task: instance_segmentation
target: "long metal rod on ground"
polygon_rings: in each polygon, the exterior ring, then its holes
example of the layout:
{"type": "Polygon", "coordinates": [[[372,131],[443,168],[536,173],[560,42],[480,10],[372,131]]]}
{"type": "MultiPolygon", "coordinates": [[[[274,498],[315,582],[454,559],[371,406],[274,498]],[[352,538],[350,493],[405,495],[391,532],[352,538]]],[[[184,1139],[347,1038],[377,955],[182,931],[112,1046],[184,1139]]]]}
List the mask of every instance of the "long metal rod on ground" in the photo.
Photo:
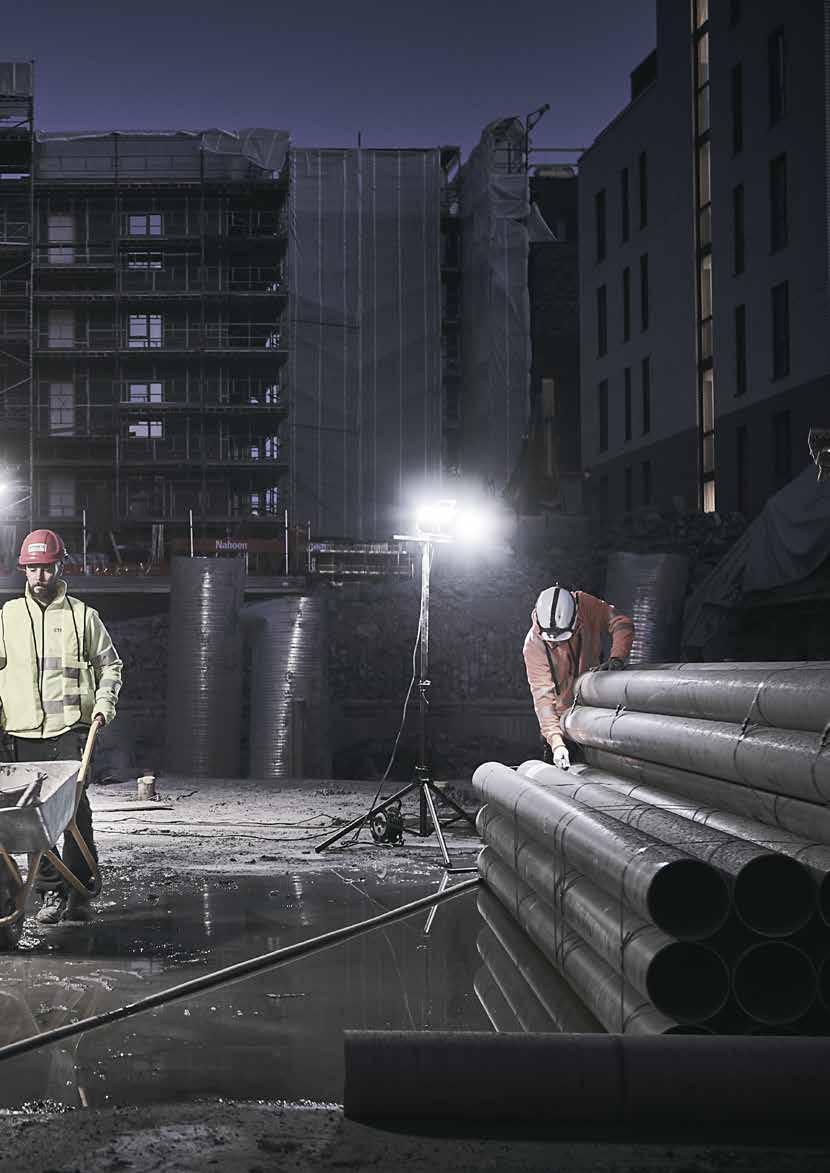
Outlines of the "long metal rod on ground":
{"type": "Polygon", "coordinates": [[[59,1027],[0,1047],[0,1061],[35,1050],[61,1040],[201,992],[224,985],[341,943],[361,934],[404,918],[473,890],[481,884],[480,877],[474,877],[430,896],[420,898],[405,905],[364,921],[342,927],[329,932],[232,965],[95,1016],[59,1027]]]}

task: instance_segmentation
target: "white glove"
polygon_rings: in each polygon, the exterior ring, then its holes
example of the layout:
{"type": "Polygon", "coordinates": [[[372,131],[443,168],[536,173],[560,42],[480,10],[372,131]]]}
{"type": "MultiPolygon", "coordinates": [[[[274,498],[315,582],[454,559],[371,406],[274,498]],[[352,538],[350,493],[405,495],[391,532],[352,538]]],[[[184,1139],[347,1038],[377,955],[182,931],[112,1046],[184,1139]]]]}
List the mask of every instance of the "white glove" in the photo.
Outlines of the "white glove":
{"type": "Polygon", "coordinates": [[[565,746],[557,746],[553,752],[553,764],[561,770],[567,771],[570,766],[570,760],[568,751],[565,746]]]}

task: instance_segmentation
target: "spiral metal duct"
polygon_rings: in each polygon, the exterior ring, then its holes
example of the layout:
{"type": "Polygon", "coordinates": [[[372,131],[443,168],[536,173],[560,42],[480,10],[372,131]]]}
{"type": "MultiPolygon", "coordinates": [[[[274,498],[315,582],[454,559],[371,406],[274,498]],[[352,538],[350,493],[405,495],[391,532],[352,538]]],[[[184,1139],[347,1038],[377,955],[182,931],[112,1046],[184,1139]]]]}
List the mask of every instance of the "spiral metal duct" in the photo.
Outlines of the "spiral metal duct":
{"type": "Polygon", "coordinates": [[[170,632],[168,653],[167,714],[165,765],[169,772],[199,777],[239,777],[242,668],[242,641],[239,617],[244,593],[245,563],[241,558],[175,558],[171,562],[170,632]]]}
{"type": "Polygon", "coordinates": [[[830,803],[830,747],[824,744],[820,734],[752,726],[745,729],[737,724],[625,711],[618,714],[610,710],[578,705],[566,713],[562,723],[566,736],[580,745],[636,757],[821,804],[830,803]]]}
{"type": "Polygon", "coordinates": [[[604,784],[604,771],[577,768],[572,775],[542,762],[530,761],[519,767],[518,774],[546,785],[594,810],[601,810],[622,822],[681,849],[725,873],[731,879],[734,907],[742,921],[755,931],[768,936],[785,936],[807,925],[815,910],[816,890],[811,876],[797,860],[684,817],[671,811],[629,798],[618,790],[604,784]]]}
{"type": "Polygon", "coordinates": [[[616,820],[518,775],[515,771],[494,761],[479,766],[473,776],[473,786],[481,798],[505,810],[540,843],[558,853],[575,869],[630,906],[634,911],[680,939],[706,938],[725,922],[730,907],[729,893],[723,878],[713,867],[672,846],[652,838],[616,820]]]}
{"type": "Polygon", "coordinates": [[[251,657],[250,744],[249,776],[263,778],[286,778],[300,775],[313,778],[329,777],[331,773],[331,760],[328,701],[328,673],[327,606],[324,596],[285,596],[244,609],[243,623],[251,657]]]}
{"type": "Polygon", "coordinates": [[[634,620],[635,632],[630,657],[630,663],[663,659],[680,652],[680,634],[688,572],[688,558],[674,554],[637,554],[629,552],[615,552],[608,556],[605,596],[620,611],[630,616],[634,620]]]}
{"type": "MultiPolygon", "coordinates": [[[[729,973],[715,952],[700,943],[679,941],[620,906],[619,902],[585,879],[562,865],[561,859],[540,847],[507,817],[486,806],[478,813],[477,826],[482,839],[537,895],[553,907],[568,927],[578,934],[596,953],[663,1013],[679,1021],[702,1021],[716,1015],[725,1004],[729,993],[729,973]]],[[[550,947],[557,952],[558,940],[551,940],[550,947]]]]}
{"type": "Polygon", "coordinates": [[[585,746],[584,755],[590,764],[633,782],[670,791],[677,797],[719,808],[721,813],[731,812],[768,825],[770,833],[775,834],[775,828],[781,828],[807,842],[830,843],[830,811],[815,804],[770,792],[762,791],[693,772],[585,746]]]}
{"type": "Polygon", "coordinates": [[[805,952],[791,943],[779,941],[767,941],[752,945],[739,956],[734,966],[732,980],[734,995],[739,1006],[752,1018],[761,1023],[773,1025],[792,1023],[802,1017],[815,1003],[818,990],[818,981],[815,968],[805,952]]]}
{"type": "Polygon", "coordinates": [[[568,984],[524,934],[499,901],[486,889],[482,888],[477,895],[478,911],[513,965],[524,978],[550,1016],[556,1030],[567,1033],[601,1033],[603,1028],[568,984]]]}
{"type": "Polygon", "coordinates": [[[575,933],[564,924],[556,911],[521,881],[490,847],[485,847],[479,856],[478,869],[486,885],[520,924],[539,948],[559,970],[607,1031],[623,1034],[666,1034],[690,1032],[697,1028],[689,1026],[683,1027],[676,1021],[661,1013],[604,961],[575,933]],[[553,942],[562,943],[560,948],[553,948],[553,942]]]}
{"type": "Polygon", "coordinates": [[[621,705],[630,710],[674,716],[740,723],[745,720],[778,728],[820,733],[830,721],[830,669],[790,669],[783,670],[703,671],[638,671],[587,673],[578,680],[577,691],[580,702],[590,706],[614,709],[621,705]]]}

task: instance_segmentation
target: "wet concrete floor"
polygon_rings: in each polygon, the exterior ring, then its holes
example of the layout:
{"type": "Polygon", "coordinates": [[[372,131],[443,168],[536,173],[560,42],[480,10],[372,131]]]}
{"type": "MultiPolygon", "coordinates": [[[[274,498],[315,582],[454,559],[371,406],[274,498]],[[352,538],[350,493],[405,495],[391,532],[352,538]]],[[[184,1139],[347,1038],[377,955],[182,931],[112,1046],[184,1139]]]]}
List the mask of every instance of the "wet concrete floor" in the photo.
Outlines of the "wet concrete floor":
{"type": "MultiPolygon", "coordinates": [[[[0,1066],[0,1109],[38,1102],[91,1107],[180,1101],[204,1097],[341,1102],[343,1081],[342,1032],[346,1029],[492,1029],[472,989],[477,962],[475,939],[481,925],[473,892],[440,906],[427,936],[424,913],[281,967],[6,1061],[0,1066]]],[[[115,1008],[187,979],[375,915],[437,890],[440,872],[413,880],[334,870],[238,878],[200,876],[187,879],[170,872],[136,882],[129,872],[110,873],[93,922],[42,928],[29,919],[18,953],[0,954],[0,1042],[4,1043],[115,1008]]]]}

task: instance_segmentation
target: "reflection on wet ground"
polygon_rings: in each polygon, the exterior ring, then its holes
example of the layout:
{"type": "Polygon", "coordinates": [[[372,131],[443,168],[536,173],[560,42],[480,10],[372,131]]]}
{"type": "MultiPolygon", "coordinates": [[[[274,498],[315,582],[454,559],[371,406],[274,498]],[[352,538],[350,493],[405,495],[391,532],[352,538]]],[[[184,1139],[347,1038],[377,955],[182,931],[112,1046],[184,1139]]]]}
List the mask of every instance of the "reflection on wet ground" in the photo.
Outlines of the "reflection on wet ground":
{"type": "MultiPolygon", "coordinates": [[[[45,1100],[77,1107],[182,1100],[205,1096],[340,1102],[342,1098],[342,1033],[344,1029],[491,1029],[473,989],[479,921],[473,892],[441,906],[426,936],[424,913],[279,968],[4,1062],[0,1068],[0,1108],[45,1100]]],[[[138,891],[128,875],[108,875],[106,894],[92,923],[41,929],[29,921],[18,953],[0,954],[0,1042],[5,1043],[116,1007],[198,975],[368,917],[438,890],[438,877],[406,881],[332,871],[234,879],[161,875],[138,891]]]]}

